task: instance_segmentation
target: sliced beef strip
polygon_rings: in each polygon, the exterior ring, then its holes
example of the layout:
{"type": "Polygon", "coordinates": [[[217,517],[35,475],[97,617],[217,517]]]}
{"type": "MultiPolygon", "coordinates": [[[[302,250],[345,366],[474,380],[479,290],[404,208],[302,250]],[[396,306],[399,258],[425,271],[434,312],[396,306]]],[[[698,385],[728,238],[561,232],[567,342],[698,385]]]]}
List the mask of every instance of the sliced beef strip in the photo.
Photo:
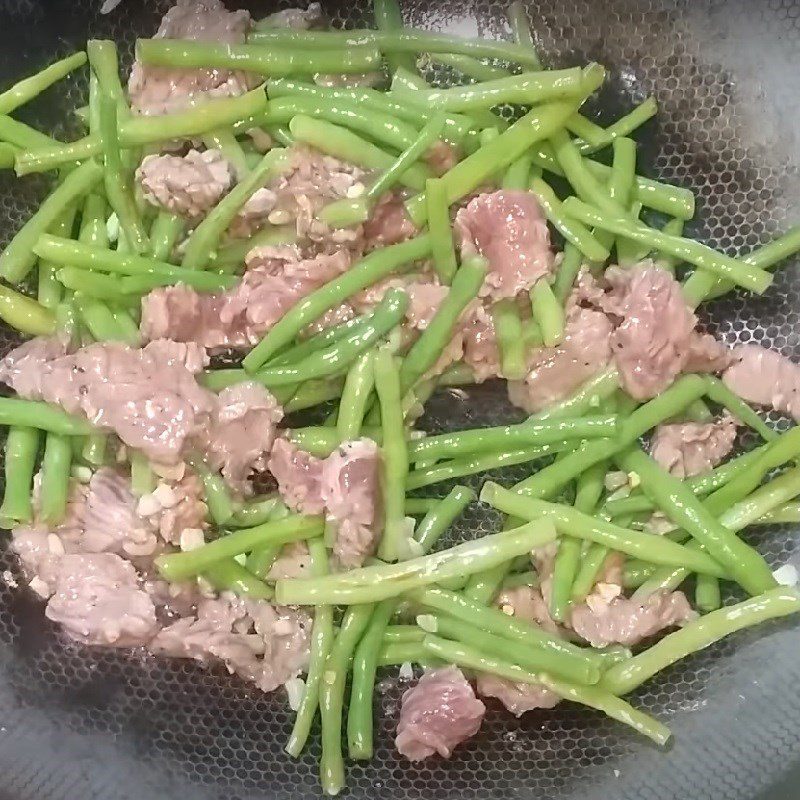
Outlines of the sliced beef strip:
{"type": "Polygon", "coordinates": [[[689,422],[662,424],[657,427],[651,443],[650,452],[653,458],[664,468],[676,477],[683,478],[700,474],[711,469],[721,462],[733,449],[736,437],[737,423],[729,414],[725,414],[717,419],[706,423],[689,422]]]}

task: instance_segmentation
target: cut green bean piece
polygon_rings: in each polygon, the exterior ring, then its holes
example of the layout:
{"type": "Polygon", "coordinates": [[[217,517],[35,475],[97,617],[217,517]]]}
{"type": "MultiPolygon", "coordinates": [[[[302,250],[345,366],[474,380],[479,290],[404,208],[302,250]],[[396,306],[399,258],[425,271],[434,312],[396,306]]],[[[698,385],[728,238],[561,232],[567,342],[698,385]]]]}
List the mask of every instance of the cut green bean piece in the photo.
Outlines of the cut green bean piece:
{"type": "Polygon", "coordinates": [[[205,499],[211,519],[219,526],[226,524],[233,517],[235,510],[233,500],[226,484],[220,474],[210,469],[201,459],[192,457],[189,462],[193,469],[200,477],[203,483],[205,499]]]}
{"type": "Polygon", "coordinates": [[[576,140],[576,145],[581,153],[593,153],[613,143],[619,138],[628,136],[658,112],[657,102],[654,97],[648,97],[632,111],[621,117],[603,131],[604,136],[601,141],[592,142],[576,140]]]}
{"type": "Polygon", "coordinates": [[[769,427],[750,406],[718,379],[712,376],[705,376],[708,398],[725,407],[734,417],[758,432],[765,441],[773,441],[778,438],[778,433],[769,427]]]}
{"type": "Polygon", "coordinates": [[[426,181],[426,192],[428,225],[434,268],[441,282],[449,285],[457,269],[457,263],[446,186],[440,177],[426,181]]]}
{"type": "Polygon", "coordinates": [[[58,61],[50,65],[34,75],[19,81],[5,91],[0,94],[0,114],[8,114],[36,97],[52,85],[86,63],[87,59],[86,53],[81,51],[58,61]]]}
{"type": "Polygon", "coordinates": [[[527,13],[524,3],[519,0],[515,0],[509,5],[508,14],[509,21],[514,38],[518,45],[528,48],[532,52],[531,61],[529,67],[533,69],[541,69],[541,65],[538,58],[535,48],[535,43],[527,13]]]}
{"type": "Polygon", "coordinates": [[[669,634],[654,645],[627,661],[614,666],[601,678],[601,686],[614,694],[627,694],[663,669],[683,658],[706,647],[735,632],[771,619],[797,613],[800,609],[800,597],[796,590],[784,587],[778,587],[734,605],[715,611],[687,624],[679,630],[669,634]]]}
{"type": "Polygon", "coordinates": [[[430,55],[430,61],[454,68],[467,77],[480,81],[484,81],[507,76],[511,74],[506,69],[486,63],[470,56],[455,54],[438,53],[430,55]]]}
{"type": "MultiPolygon", "coordinates": [[[[416,528],[415,537],[421,548],[425,552],[431,551],[438,540],[467,506],[471,502],[476,498],[475,493],[472,489],[462,486],[455,486],[444,499],[438,501],[436,506],[429,511],[416,528]]],[[[407,500],[406,506],[411,502],[407,500]]]]}
{"type": "Polygon", "coordinates": [[[72,443],[69,437],[52,433],[47,433],[41,471],[41,485],[39,495],[39,516],[44,523],[51,526],[57,526],[65,517],[69,492],[70,471],[72,460],[72,443]]]}
{"type": "Polygon", "coordinates": [[[506,380],[520,380],[526,375],[526,350],[519,311],[514,300],[506,299],[496,302],[491,310],[498,347],[500,353],[501,373],[506,380]]]}
{"type": "Polygon", "coordinates": [[[361,432],[364,415],[375,384],[374,371],[374,353],[369,351],[358,358],[348,372],[344,386],[337,421],[337,432],[340,442],[350,441],[358,438],[361,432]]]}
{"type": "Polygon", "coordinates": [[[274,595],[273,589],[232,558],[217,562],[206,569],[202,576],[218,591],[229,591],[238,596],[256,600],[261,599],[270,600],[274,595]]]}
{"type": "MultiPolygon", "coordinates": [[[[150,232],[150,254],[154,260],[171,263],[174,249],[186,226],[186,222],[183,218],[163,209],[157,215],[150,232]]],[[[216,268],[220,268],[219,262],[215,259],[211,265],[216,268]]]]}
{"type": "Polygon", "coordinates": [[[6,441],[4,465],[5,475],[5,488],[2,505],[0,507],[0,520],[6,528],[10,527],[22,522],[29,522],[33,519],[32,500],[32,483],[39,446],[40,433],[36,428],[14,425],[9,429],[6,441]]]}
{"type": "Polygon", "coordinates": [[[563,308],[555,296],[547,279],[541,277],[530,291],[530,298],[533,318],[536,322],[540,331],[544,344],[551,347],[555,346],[563,340],[565,319],[563,308]]]}

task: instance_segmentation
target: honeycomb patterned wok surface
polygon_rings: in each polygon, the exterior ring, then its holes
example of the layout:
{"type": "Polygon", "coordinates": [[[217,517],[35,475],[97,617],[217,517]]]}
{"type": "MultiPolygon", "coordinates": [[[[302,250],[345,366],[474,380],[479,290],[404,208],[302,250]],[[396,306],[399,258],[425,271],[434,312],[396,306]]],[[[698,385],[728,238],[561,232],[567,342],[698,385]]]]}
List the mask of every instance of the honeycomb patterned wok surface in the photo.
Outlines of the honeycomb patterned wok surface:
{"type": "MultiPolygon", "coordinates": [[[[282,693],[263,696],[219,670],[132,654],[86,650],[64,643],[43,616],[39,602],[0,580],[0,799],[29,800],[209,798],[299,800],[318,796],[318,738],[296,762],[283,753],[292,717],[282,693]]],[[[639,690],[633,701],[671,726],[676,737],[665,753],[599,714],[565,704],[516,719],[492,705],[480,733],[446,762],[436,758],[414,767],[396,757],[391,744],[402,686],[391,672],[380,685],[375,759],[348,767],[348,797],[373,800],[520,799],[749,800],[800,758],[800,628],[784,622],[739,634],[668,670],[639,690]]],[[[662,179],[689,187],[697,193],[700,214],[690,233],[732,254],[746,252],[799,220],[797,117],[799,108],[800,2],[731,0],[536,0],[528,5],[544,61],[561,67],[597,59],[609,67],[612,78],[592,112],[602,124],[652,93],[662,110],[640,133],[639,167],[662,179]]],[[[110,16],[99,15],[100,0],[0,0],[0,87],[79,47],[88,36],[115,38],[129,64],[135,37],[152,33],[166,4],[124,0],[110,16]]],[[[799,358],[800,273],[796,262],[783,270],[764,297],[724,299],[709,308],[703,323],[729,343],[757,341],[799,358]]],[[[475,0],[466,3],[410,1],[403,6],[407,23],[469,35],[508,37],[503,1],[475,0]]],[[[498,384],[462,393],[444,393],[433,398],[424,424],[431,430],[495,423],[515,417],[498,384]]],[[[57,135],[70,135],[68,110],[85,102],[85,76],[65,81],[22,113],[23,119],[57,135]]],[[[47,190],[47,182],[35,177],[19,182],[0,173],[0,238],[5,244],[47,190]]],[[[757,531],[758,545],[774,565],[798,561],[796,529],[781,526],[757,531]]],[[[499,521],[492,512],[475,503],[464,516],[455,535],[469,537],[492,531],[499,521]]],[[[352,26],[371,23],[366,1],[324,4],[336,24],[352,26]]],[[[509,482],[525,473],[517,466],[492,477],[509,482]]],[[[0,331],[3,352],[14,343],[11,332],[0,331]]],[[[254,3],[250,10],[258,17],[276,8],[254,3]]],[[[20,578],[7,552],[0,566],[20,578]]],[[[452,76],[440,71],[428,77],[445,84],[452,76]]]]}

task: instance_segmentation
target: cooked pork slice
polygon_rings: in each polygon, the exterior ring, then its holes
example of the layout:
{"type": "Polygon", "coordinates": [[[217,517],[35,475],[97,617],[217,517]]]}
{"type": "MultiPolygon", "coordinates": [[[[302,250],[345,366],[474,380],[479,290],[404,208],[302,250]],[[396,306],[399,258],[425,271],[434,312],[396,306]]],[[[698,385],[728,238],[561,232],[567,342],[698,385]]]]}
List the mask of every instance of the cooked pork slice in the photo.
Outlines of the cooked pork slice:
{"type": "Polygon", "coordinates": [[[208,430],[208,441],[205,447],[211,466],[220,470],[229,485],[243,494],[248,490],[247,480],[253,471],[263,469],[274,440],[276,424],[280,421],[283,415],[282,409],[270,392],[261,385],[251,381],[246,381],[224,389],[218,395],[219,403],[208,430]]]}
{"type": "Polygon", "coordinates": [[[736,347],[733,351],[733,364],[724,372],[723,379],[724,383],[741,398],[756,405],[772,408],[778,411],[791,415],[795,420],[800,421],[800,366],[777,352],[768,350],[758,345],[747,344],[736,347]]]}
{"type": "Polygon", "coordinates": [[[501,375],[500,355],[492,315],[483,305],[477,304],[472,307],[471,312],[462,329],[463,343],[463,361],[472,368],[475,381],[479,383],[501,375]]]}
{"type": "Polygon", "coordinates": [[[342,566],[349,568],[361,566],[366,558],[375,551],[379,532],[378,484],[379,451],[374,441],[367,439],[361,439],[343,443],[323,462],[321,477],[321,491],[329,519],[336,524],[336,536],[333,548],[333,555],[342,566]]]}
{"type": "Polygon", "coordinates": [[[233,177],[231,166],[216,149],[199,152],[192,149],[184,156],[167,155],[146,155],[136,173],[145,198],[150,204],[181,216],[196,219],[203,216],[216,205],[230,187],[233,177]]]}
{"type": "Polygon", "coordinates": [[[442,176],[456,165],[460,159],[460,151],[458,147],[442,140],[438,140],[430,147],[425,155],[425,161],[436,176],[442,176]]]}
{"type": "Polygon", "coordinates": [[[325,512],[327,519],[335,525],[337,533],[333,548],[334,555],[342,566],[350,568],[360,566],[366,557],[373,553],[377,544],[378,524],[378,475],[379,451],[373,440],[363,439],[343,443],[326,459],[319,459],[299,449],[286,440],[281,438],[275,440],[268,467],[278,483],[279,491],[285,503],[298,512],[313,514],[325,512]]]}
{"type": "Polygon", "coordinates": [[[729,367],[733,359],[733,352],[710,334],[702,334],[695,332],[689,344],[689,354],[683,371],[693,373],[717,373],[722,372],[729,367]]]}
{"type": "Polygon", "coordinates": [[[618,313],[622,321],[613,333],[611,342],[615,360],[624,388],[632,397],[642,400],[651,398],[668,388],[685,366],[697,319],[686,303],[680,285],[669,272],[655,268],[630,270],[610,269],[605,272],[618,297],[618,313]]]}
{"type": "Polygon", "coordinates": [[[147,643],[157,631],[155,608],[151,598],[138,586],[136,569],[129,563],[113,553],[67,554],[58,561],[54,590],[44,613],[49,619],[60,624],[70,636],[86,644],[128,647],[147,643]]]}
{"type": "Polygon", "coordinates": [[[594,592],[584,603],[573,607],[571,614],[571,626],[578,635],[595,647],[602,647],[616,643],[630,646],[665,629],[692,619],[695,615],[683,592],[656,592],[645,599],[627,598],[618,595],[611,599],[601,592],[594,592]]]}
{"type": "Polygon", "coordinates": [[[417,234],[418,230],[407,214],[402,196],[396,192],[388,192],[380,197],[369,218],[364,222],[363,231],[365,242],[365,250],[369,251],[399,243],[411,238],[417,234]]]}
{"type": "Polygon", "coordinates": [[[736,436],[737,424],[732,416],[726,414],[715,420],[707,423],[689,422],[659,425],[656,429],[650,448],[651,455],[658,463],[676,477],[683,478],[703,473],[711,469],[721,462],[733,449],[736,436]]]}
{"type": "Polygon", "coordinates": [[[280,494],[284,502],[295,511],[307,514],[320,514],[324,509],[324,500],[322,494],[322,480],[323,460],[301,450],[284,438],[277,438],[274,443],[268,464],[268,468],[277,482],[280,494]]]}
{"type": "MultiPolygon", "coordinates": [[[[136,114],[157,115],[183,110],[202,99],[240,95],[256,83],[255,77],[244,72],[221,69],[187,68],[173,68],[141,64],[136,60],[132,68],[128,86],[131,105],[136,114]]],[[[228,12],[221,0],[179,0],[166,13],[154,38],[183,39],[232,44],[244,44],[251,21],[249,12],[243,10],[228,12]]]]}
{"type": "Polygon", "coordinates": [[[476,734],[480,727],[485,711],[485,705],[476,697],[471,685],[455,665],[424,672],[417,685],[403,693],[395,743],[399,753],[412,761],[419,761],[437,753],[445,758],[449,757],[456,746],[476,734]]]}
{"type": "Polygon", "coordinates": [[[217,294],[202,294],[189,287],[178,285],[153,290],[142,301],[141,335],[146,340],[165,337],[182,342],[192,342],[212,351],[230,348],[240,349],[256,344],[267,330],[307,294],[345,271],[350,265],[350,255],[345,249],[329,255],[306,256],[305,251],[294,245],[255,248],[247,257],[248,269],[239,285],[230,291],[217,294]]]}
{"type": "Polygon", "coordinates": [[[272,691],[299,673],[307,663],[311,625],[309,617],[304,612],[272,605],[263,601],[248,601],[221,598],[216,600],[204,600],[198,604],[196,615],[181,619],[160,631],[150,645],[154,652],[180,657],[192,658],[202,662],[221,661],[232,674],[236,674],[266,692],[272,691]]]}
{"type": "Polygon", "coordinates": [[[497,698],[511,713],[518,717],[528,711],[541,708],[552,708],[559,702],[561,698],[541,684],[530,684],[513,682],[488,673],[481,673],[477,679],[477,691],[480,696],[497,698]]]}
{"type": "Polygon", "coordinates": [[[197,432],[215,407],[216,396],[198,385],[194,374],[204,362],[196,346],[159,341],[152,342],[140,350],[116,343],[95,343],[72,353],[50,357],[52,350],[33,339],[10,353],[0,364],[0,379],[23,397],[57,403],[70,413],[81,414],[101,430],[112,431],[128,446],[141,450],[153,460],[168,463],[176,461],[188,438],[197,432]],[[30,375],[31,369],[38,372],[35,378],[30,375]]]}
{"type": "Polygon", "coordinates": [[[546,221],[536,198],[532,193],[514,190],[502,190],[479,195],[458,211],[455,218],[455,229],[460,242],[462,256],[478,252],[487,258],[489,270],[482,293],[490,295],[495,299],[512,298],[521,292],[530,289],[538,280],[551,272],[554,262],[546,221]]]}
{"type": "Polygon", "coordinates": [[[579,307],[570,311],[566,324],[563,342],[556,347],[540,349],[534,352],[532,367],[523,381],[508,381],[508,391],[511,402],[530,413],[534,413],[570,395],[588,380],[599,373],[610,361],[612,352],[610,342],[612,326],[606,315],[598,311],[579,307]]]}
{"type": "Polygon", "coordinates": [[[509,589],[503,589],[498,595],[495,601],[495,605],[508,615],[532,622],[551,633],[560,635],[562,631],[550,615],[547,603],[544,598],[542,592],[538,587],[528,586],[522,586],[509,589]]]}
{"type": "Polygon", "coordinates": [[[58,564],[65,551],[65,546],[61,538],[50,531],[44,524],[32,524],[15,527],[12,531],[11,547],[18,555],[23,572],[30,583],[30,587],[41,596],[48,597],[54,592],[58,564]]]}
{"type": "Polygon", "coordinates": [[[327,20],[319,2],[309,3],[308,9],[289,8],[270,14],[259,23],[262,27],[273,28],[285,28],[301,30],[323,29],[327,27],[327,20]]]}

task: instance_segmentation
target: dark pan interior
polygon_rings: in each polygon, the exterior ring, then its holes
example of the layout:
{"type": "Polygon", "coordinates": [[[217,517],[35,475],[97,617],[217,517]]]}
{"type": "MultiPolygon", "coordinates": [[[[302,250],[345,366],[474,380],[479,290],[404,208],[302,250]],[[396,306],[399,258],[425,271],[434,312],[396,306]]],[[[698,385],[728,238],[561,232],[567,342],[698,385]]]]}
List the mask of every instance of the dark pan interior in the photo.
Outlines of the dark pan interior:
{"type": "MultiPolygon", "coordinates": [[[[60,640],[30,593],[7,585],[7,574],[0,583],[0,798],[31,800],[210,798],[309,798],[318,796],[316,738],[303,758],[295,762],[282,752],[292,719],[282,692],[266,697],[223,673],[192,664],[77,648],[60,640]]],[[[640,163],[646,172],[692,188],[699,198],[699,216],[690,233],[732,254],[744,252],[800,220],[797,123],[800,100],[800,3],[795,0],[530,0],[529,8],[545,62],[558,67],[598,60],[611,69],[611,79],[592,113],[605,122],[651,93],[660,101],[661,113],[640,132],[640,163]]],[[[800,628],[796,622],[768,625],[733,637],[667,671],[639,691],[633,701],[668,724],[676,735],[666,753],[598,714],[566,704],[516,719],[492,706],[480,734],[447,761],[432,759],[417,767],[400,760],[391,747],[401,686],[388,674],[375,701],[381,717],[374,761],[349,766],[348,797],[405,800],[536,798],[542,800],[632,798],[639,800],[750,800],[800,759],[800,628]]],[[[127,65],[136,35],[151,35],[167,4],[125,0],[110,16],[99,16],[100,0],[0,0],[0,86],[80,47],[88,36],[116,38],[127,65]]],[[[757,341],[800,359],[800,273],[796,262],[781,271],[772,288],[761,298],[734,297],[711,305],[704,322],[728,343],[757,341]]],[[[469,35],[507,36],[504,2],[410,2],[404,8],[407,23],[469,35]]],[[[431,403],[426,428],[465,427],[514,417],[500,386],[486,385],[461,396],[439,394],[431,403]]],[[[0,239],[5,243],[46,190],[47,182],[36,177],[17,181],[0,173],[0,239]]],[[[62,83],[21,115],[27,121],[65,136],[66,110],[85,102],[85,84],[77,79],[62,83]]],[[[798,563],[797,530],[783,526],[758,530],[758,544],[772,564],[798,563]]],[[[323,3],[338,25],[371,24],[367,0],[323,3]]],[[[473,536],[498,524],[491,512],[475,503],[462,520],[458,535],[473,536]]],[[[6,552],[0,567],[19,579],[13,560],[6,552]]],[[[275,5],[253,3],[255,17],[275,9],[275,5]]],[[[517,467],[494,476],[505,481],[522,474],[517,467]]],[[[0,336],[4,352],[14,339],[6,330],[0,336]]]]}

